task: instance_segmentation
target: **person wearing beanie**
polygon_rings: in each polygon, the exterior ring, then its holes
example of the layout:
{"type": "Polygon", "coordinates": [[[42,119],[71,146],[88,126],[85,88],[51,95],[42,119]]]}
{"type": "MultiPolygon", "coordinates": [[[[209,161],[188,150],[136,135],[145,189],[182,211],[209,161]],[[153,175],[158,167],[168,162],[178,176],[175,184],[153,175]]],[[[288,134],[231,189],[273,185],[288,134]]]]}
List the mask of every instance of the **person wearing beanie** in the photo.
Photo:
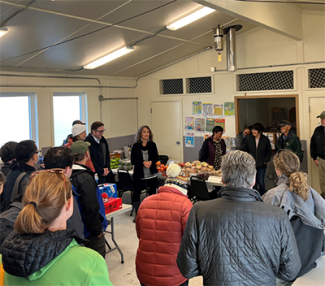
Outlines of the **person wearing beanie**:
{"type": "Polygon", "coordinates": [[[139,242],[136,258],[136,272],[141,285],[152,286],[158,285],[183,286],[188,285],[188,281],[179,271],[176,263],[176,259],[187,220],[189,214],[192,207],[192,203],[187,197],[187,184],[186,177],[181,176],[181,167],[175,164],[171,164],[166,171],[168,177],[165,182],[165,185],[158,189],[158,193],[150,196],[144,199],[139,208],[136,218],[136,229],[139,242]]]}
{"type": "MultiPolygon", "coordinates": [[[[69,134],[66,138],[66,139],[63,140],[63,142],[62,146],[64,146],[67,142],[68,144],[69,138],[73,137],[73,134],[69,134]]],[[[76,125],[77,124],[85,125],[85,123],[84,123],[80,120],[74,120],[72,124],[72,126],[76,125]]]]}
{"type": "MultiPolygon", "coordinates": [[[[70,137],[68,138],[68,142],[63,146],[70,148],[73,143],[78,141],[80,140],[84,141],[87,135],[86,131],[87,131],[86,125],[77,123],[72,126],[72,133],[70,137]]],[[[91,169],[91,171],[95,173],[96,172],[93,164],[91,160],[91,158],[90,157],[86,164],[87,167],[91,169]]]]}

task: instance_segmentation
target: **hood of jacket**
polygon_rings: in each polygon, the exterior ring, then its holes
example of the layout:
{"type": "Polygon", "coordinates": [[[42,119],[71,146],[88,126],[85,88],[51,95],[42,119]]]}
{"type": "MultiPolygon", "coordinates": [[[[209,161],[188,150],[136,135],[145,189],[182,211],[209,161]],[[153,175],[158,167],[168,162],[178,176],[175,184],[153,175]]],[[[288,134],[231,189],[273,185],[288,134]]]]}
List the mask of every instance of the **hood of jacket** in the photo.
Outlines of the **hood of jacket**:
{"type": "Polygon", "coordinates": [[[92,170],[86,166],[84,165],[74,163],[72,167],[73,172],[72,173],[70,178],[72,178],[78,175],[78,174],[86,172],[93,176],[94,176],[94,172],[92,172],[92,170]]]}
{"type": "Polygon", "coordinates": [[[284,209],[288,215],[290,220],[293,216],[297,216],[301,218],[302,223],[308,226],[320,229],[324,229],[325,225],[325,201],[313,188],[309,187],[309,198],[305,201],[300,197],[293,192],[289,190],[289,186],[290,182],[288,177],[282,174],[276,181],[277,187],[267,192],[263,197],[263,198],[266,203],[276,205],[284,209]]]}
{"type": "Polygon", "coordinates": [[[43,275],[62,253],[63,254],[68,248],[83,242],[85,241],[80,238],[75,230],[60,230],[54,232],[47,230],[41,234],[19,234],[14,231],[7,237],[2,246],[2,261],[4,270],[9,274],[20,277],[25,277],[32,281],[37,279],[43,275]]]}
{"type": "Polygon", "coordinates": [[[223,186],[221,189],[218,193],[219,196],[225,198],[225,199],[234,200],[245,202],[249,202],[258,201],[263,202],[263,201],[258,191],[254,189],[243,188],[241,187],[223,186]]]}

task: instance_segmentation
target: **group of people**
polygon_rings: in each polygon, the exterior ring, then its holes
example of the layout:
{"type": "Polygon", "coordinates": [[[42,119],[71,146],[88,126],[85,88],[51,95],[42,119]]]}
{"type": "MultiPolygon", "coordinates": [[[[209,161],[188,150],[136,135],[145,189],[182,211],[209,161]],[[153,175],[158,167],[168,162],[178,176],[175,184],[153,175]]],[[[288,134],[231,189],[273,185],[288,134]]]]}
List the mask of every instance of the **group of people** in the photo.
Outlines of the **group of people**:
{"type": "MultiPolygon", "coordinates": [[[[202,274],[204,285],[289,285],[297,278],[317,266],[317,260],[325,250],[324,230],[325,224],[325,200],[307,184],[307,175],[299,171],[301,161],[296,153],[280,147],[273,159],[278,178],[276,187],[261,195],[254,187],[258,178],[258,170],[266,167],[268,157],[258,149],[268,149],[269,139],[262,134],[263,126],[254,123],[251,136],[245,136],[242,149],[226,153],[226,145],[222,138],[223,129],[217,125],[213,130],[213,136],[204,141],[200,154],[200,161],[204,161],[221,170],[224,187],[218,192],[218,199],[192,204],[188,197],[188,186],[179,166],[173,163],[168,167],[166,183],[157,190],[156,163],[159,159],[157,147],[149,126],[139,127],[131,153],[131,161],[134,166],[134,188],[133,201],[136,211],[135,223],[139,244],[135,262],[137,275],[141,285],[149,286],[160,285],[186,286],[191,278],[202,274]],[[140,203],[140,195],[146,183],[149,195],[140,203]]],[[[103,135],[105,128],[103,123],[96,121],[91,126],[91,133],[86,137],[84,124],[78,122],[74,124],[66,146],[50,148],[44,158],[44,170],[36,171],[35,166],[38,161],[39,150],[34,141],[9,142],[0,149],[1,158],[5,163],[3,170],[10,169],[6,176],[0,173],[0,199],[1,203],[0,226],[1,233],[0,280],[4,285],[111,285],[105,261],[105,241],[103,230],[108,226],[97,195],[97,186],[89,159],[101,182],[111,182],[108,145],[103,135]]],[[[317,145],[325,131],[325,111],[321,118],[323,134],[313,134],[317,145]]],[[[314,155],[319,165],[321,154],[317,148],[314,155]]],[[[283,140],[290,140],[286,134],[283,140]]]]}

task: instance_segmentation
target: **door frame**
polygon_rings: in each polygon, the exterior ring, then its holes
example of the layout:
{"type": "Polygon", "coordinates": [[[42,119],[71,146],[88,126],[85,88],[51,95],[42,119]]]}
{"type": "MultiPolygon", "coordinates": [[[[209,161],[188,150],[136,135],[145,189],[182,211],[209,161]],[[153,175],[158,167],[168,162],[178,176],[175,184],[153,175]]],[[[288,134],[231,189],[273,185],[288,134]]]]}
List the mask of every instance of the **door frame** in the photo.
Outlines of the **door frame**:
{"type": "Polygon", "coordinates": [[[183,128],[184,130],[183,121],[183,104],[182,99],[167,99],[165,100],[150,100],[149,108],[148,113],[149,111],[149,116],[150,126],[152,126],[152,103],[156,103],[171,102],[179,102],[181,111],[179,115],[179,119],[181,123],[181,128],[180,141],[180,145],[181,151],[180,149],[181,155],[180,153],[181,162],[185,161],[184,160],[184,156],[183,139],[183,128]]]}
{"type": "Polygon", "coordinates": [[[234,97],[235,105],[235,118],[236,118],[235,122],[236,126],[235,125],[236,130],[236,134],[240,133],[243,130],[239,130],[239,117],[240,113],[239,106],[239,102],[237,102],[241,99],[259,99],[257,98],[264,99],[283,98],[294,98],[295,100],[296,114],[296,126],[297,136],[300,137],[300,133],[299,114],[299,95],[297,94],[290,94],[286,95],[267,95],[241,96],[236,96],[234,97]]]}

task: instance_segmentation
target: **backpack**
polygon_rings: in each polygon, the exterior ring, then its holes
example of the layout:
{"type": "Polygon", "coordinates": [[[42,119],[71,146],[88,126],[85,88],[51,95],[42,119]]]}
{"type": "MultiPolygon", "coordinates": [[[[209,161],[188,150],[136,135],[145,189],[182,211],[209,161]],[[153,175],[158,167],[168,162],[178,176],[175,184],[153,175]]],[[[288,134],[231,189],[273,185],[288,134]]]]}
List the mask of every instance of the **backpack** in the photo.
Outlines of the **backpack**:
{"type": "MultiPolygon", "coordinates": [[[[105,209],[103,199],[101,195],[101,191],[97,185],[96,192],[97,199],[99,206],[99,213],[101,218],[102,216],[102,229],[105,231],[108,225],[108,222],[105,215],[105,209]]],[[[74,185],[72,185],[73,193],[76,194],[75,197],[78,204],[79,210],[81,214],[82,210],[79,200],[79,197],[80,195],[74,185]]],[[[84,227],[84,237],[86,238],[90,235],[90,231],[87,228],[85,224],[84,227]]]]}

